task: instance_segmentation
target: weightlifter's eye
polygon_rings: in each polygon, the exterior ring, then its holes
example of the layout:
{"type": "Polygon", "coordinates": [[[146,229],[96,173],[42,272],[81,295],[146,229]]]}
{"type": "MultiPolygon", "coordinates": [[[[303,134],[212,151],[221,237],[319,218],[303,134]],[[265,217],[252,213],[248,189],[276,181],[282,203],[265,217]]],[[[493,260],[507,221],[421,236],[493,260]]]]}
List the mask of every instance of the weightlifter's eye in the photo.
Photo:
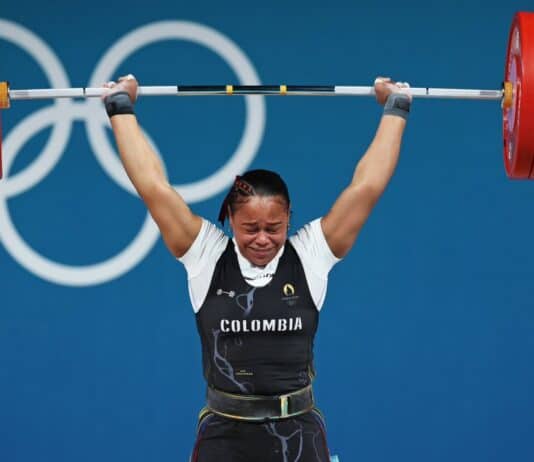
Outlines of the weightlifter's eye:
{"type": "Polygon", "coordinates": [[[244,229],[245,232],[249,234],[254,234],[258,232],[258,227],[250,226],[245,226],[244,229]]]}

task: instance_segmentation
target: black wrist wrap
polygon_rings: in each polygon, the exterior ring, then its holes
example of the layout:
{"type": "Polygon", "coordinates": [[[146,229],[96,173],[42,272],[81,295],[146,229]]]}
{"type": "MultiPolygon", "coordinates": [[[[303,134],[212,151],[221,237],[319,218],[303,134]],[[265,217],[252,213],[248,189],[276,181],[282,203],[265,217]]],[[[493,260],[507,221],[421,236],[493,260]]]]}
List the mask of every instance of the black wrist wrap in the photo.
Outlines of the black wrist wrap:
{"type": "Polygon", "coordinates": [[[407,120],[410,110],[411,105],[411,101],[408,95],[401,93],[393,93],[389,95],[385,104],[383,114],[386,115],[393,115],[401,117],[407,120]]]}
{"type": "Polygon", "coordinates": [[[107,114],[110,118],[115,115],[128,114],[134,114],[134,108],[129,96],[127,92],[116,92],[118,93],[113,93],[104,98],[104,102],[107,114]]]}

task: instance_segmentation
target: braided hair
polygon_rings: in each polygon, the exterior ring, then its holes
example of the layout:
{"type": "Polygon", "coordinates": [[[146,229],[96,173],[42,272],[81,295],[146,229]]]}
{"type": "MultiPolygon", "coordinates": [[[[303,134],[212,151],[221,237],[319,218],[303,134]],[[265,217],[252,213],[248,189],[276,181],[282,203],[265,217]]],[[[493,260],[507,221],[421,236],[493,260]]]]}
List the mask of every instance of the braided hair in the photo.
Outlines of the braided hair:
{"type": "Polygon", "coordinates": [[[290,200],[287,185],[277,172],[261,169],[257,169],[246,172],[241,176],[237,175],[233,184],[222,203],[218,219],[223,226],[229,211],[233,214],[237,205],[246,202],[250,196],[260,196],[264,197],[273,196],[282,196],[286,202],[289,210],[290,200]]]}

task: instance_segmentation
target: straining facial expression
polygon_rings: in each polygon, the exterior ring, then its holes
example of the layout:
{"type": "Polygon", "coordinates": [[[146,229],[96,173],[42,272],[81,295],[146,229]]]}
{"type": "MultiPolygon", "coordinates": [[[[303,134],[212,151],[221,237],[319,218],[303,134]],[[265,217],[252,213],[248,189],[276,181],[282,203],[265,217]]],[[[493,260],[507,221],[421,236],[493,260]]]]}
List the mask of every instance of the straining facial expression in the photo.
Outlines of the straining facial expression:
{"type": "Polygon", "coordinates": [[[256,266],[264,266],[272,260],[286,241],[289,222],[289,207],[283,196],[251,196],[237,206],[229,215],[230,225],[241,254],[256,266]]]}

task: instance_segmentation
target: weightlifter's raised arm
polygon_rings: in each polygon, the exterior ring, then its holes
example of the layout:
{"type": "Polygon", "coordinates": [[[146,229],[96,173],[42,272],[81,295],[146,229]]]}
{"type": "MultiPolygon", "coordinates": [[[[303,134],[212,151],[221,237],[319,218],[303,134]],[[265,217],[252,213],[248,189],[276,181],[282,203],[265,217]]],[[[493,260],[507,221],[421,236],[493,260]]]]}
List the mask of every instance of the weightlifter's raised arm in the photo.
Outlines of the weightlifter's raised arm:
{"type": "Polygon", "coordinates": [[[402,138],[412,98],[407,84],[395,83],[386,78],[377,78],[375,82],[375,91],[378,102],[385,107],[375,136],[367,150],[356,166],[351,183],[345,188],[321,223],[325,237],[333,253],[340,258],[346,255],[354,243],[361,229],[376,203],[384,191],[392,176],[398,160],[402,138]]]}
{"type": "Polygon", "coordinates": [[[104,85],[108,90],[103,98],[123,165],[131,181],[148,208],[160,230],[164,241],[172,254],[177,257],[182,256],[189,248],[198,234],[202,222],[201,218],[193,213],[183,199],[170,184],[163,170],[160,160],[147,141],[140,128],[133,110],[137,95],[138,82],[131,74],[119,79],[117,83],[111,82],[104,85]]]}

